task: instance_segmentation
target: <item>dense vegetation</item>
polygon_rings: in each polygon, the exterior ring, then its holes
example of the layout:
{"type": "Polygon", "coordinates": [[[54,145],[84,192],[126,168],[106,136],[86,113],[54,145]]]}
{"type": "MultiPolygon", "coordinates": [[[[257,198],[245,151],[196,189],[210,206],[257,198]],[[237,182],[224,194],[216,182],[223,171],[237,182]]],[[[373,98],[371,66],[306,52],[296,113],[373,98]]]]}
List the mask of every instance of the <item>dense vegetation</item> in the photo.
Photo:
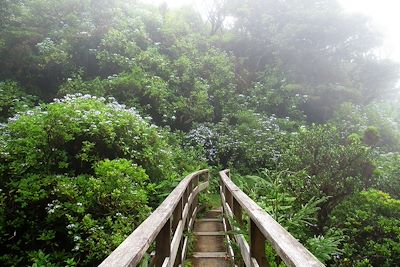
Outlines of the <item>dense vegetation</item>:
{"type": "Polygon", "coordinates": [[[389,60],[378,58],[374,52],[381,40],[366,17],[344,14],[335,0],[214,0],[206,12],[200,13],[191,8],[169,9],[167,5],[153,6],[126,0],[4,0],[0,7],[0,239],[2,247],[1,266],[91,266],[97,264],[107,255],[151,212],[186,173],[208,166],[218,168],[230,167],[238,184],[258,203],[269,212],[321,260],[332,266],[396,266],[400,261],[400,115],[398,104],[398,66],[389,60]]]}

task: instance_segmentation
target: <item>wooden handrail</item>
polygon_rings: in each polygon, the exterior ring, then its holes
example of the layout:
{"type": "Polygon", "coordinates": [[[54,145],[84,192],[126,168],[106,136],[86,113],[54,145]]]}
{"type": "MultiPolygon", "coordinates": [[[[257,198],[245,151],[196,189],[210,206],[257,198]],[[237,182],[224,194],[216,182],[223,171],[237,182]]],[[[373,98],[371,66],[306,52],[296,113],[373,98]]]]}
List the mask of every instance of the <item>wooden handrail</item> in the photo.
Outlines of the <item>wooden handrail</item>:
{"type": "Polygon", "coordinates": [[[152,243],[156,241],[156,249],[154,257],[151,262],[158,266],[175,266],[184,261],[187,243],[187,238],[182,239],[184,229],[190,229],[193,225],[197,213],[198,193],[208,187],[209,183],[209,171],[205,169],[193,173],[184,178],[178,185],[152,214],[141,224],[98,266],[105,267],[117,267],[134,266],[138,265],[152,243]],[[205,181],[199,184],[199,180],[205,181]]]}
{"type": "MultiPolygon", "coordinates": [[[[229,177],[229,170],[224,170],[219,173],[221,182],[220,186],[221,200],[223,207],[224,214],[235,219],[239,224],[243,224],[242,217],[242,211],[246,212],[250,218],[249,226],[250,246],[242,234],[235,234],[235,239],[240,249],[244,262],[247,267],[254,266],[268,266],[265,253],[265,243],[267,239],[276,252],[285,263],[288,266],[305,267],[324,266],[321,262],[287,231],[266,212],[260,207],[249,197],[235,185],[229,177]]],[[[235,226],[229,225],[232,230],[239,230],[235,226]]]]}

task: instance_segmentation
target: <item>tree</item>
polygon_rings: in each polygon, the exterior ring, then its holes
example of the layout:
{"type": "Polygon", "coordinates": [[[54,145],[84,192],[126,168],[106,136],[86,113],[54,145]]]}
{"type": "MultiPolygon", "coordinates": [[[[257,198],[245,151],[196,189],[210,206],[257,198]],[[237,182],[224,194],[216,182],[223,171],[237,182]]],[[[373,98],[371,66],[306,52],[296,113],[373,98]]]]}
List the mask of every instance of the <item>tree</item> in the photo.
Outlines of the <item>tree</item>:
{"type": "Polygon", "coordinates": [[[279,169],[288,170],[299,174],[297,175],[289,175],[285,182],[289,189],[295,192],[295,196],[304,201],[313,196],[327,197],[327,201],[321,204],[318,213],[317,233],[322,233],[328,221],[329,215],[336,206],[348,197],[361,190],[374,185],[373,176],[374,166],[372,160],[372,152],[370,148],[362,144],[359,137],[352,138],[342,137],[335,127],[328,125],[322,125],[302,129],[290,140],[285,143],[281,143],[282,150],[279,169]]]}
{"type": "Polygon", "coordinates": [[[223,24],[226,18],[227,14],[227,10],[229,5],[227,0],[214,0],[210,3],[204,2],[207,6],[207,19],[211,27],[210,31],[210,35],[213,35],[223,28],[223,24]]]}
{"type": "Polygon", "coordinates": [[[244,1],[237,0],[230,4],[236,7],[231,9],[228,15],[233,16],[234,26],[226,36],[233,35],[224,45],[225,49],[232,50],[238,58],[239,70],[238,75],[246,80],[241,90],[245,90],[251,83],[257,80],[257,73],[279,66],[286,75],[286,79],[288,83],[301,85],[298,93],[309,95],[308,101],[302,107],[311,122],[323,122],[330,118],[334,109],[343,102],[348,101],[365,104],[392,93],[398,76],[398,66],[392,62],[377,59],[374,55],[374,51],[381,43],[380,35],[372,28],[368,19],[362,16],[348,15],[342,13],[337,1],[331,0],[318,1],[314,0],[302,1],[295,0],[285,1],[244,1]],[[248,71],[244,73],[243,68],[248,71]]]}

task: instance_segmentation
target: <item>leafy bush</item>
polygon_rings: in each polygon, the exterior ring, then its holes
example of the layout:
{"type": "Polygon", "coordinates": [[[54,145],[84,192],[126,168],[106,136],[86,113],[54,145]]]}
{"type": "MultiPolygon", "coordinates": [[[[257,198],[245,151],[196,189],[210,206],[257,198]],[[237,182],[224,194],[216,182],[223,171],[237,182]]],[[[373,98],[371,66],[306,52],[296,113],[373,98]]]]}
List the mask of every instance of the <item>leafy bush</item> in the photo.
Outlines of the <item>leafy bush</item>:
{"type": "Polygon", "coordinates": [[[174,115],[173,108],[171,104],[171,95],[168,91],[166,82],[158,77],[149,75],[139,67],[135,67],[131,71],[111,76],[106,79],[101,79],[98,77],[92,80],[84,81],[79,73],[66,81],[60,88],[59,93],[61,95],[74,94],[78,93],[94,95],[100,97],[113,96],[119,103],[123,103],[130,107],[139,107],[140,111],[145,112],[150,115],[155,122],[162,122],[163,118],[165,122],[171,122],[174,115]]]}
{"type": "Polygon", "coordinates": [[[322,202],[326,201],[326,198],[316,199],[315,197],[311,197],[307,203],[303,205],[297,205],[295,196],[285,189],[282,181],[285,174],[281,172],[273,172],[266,170],[260,172],[261,176],[248,176],[240,177],[235,180],[253,200],[254,200],[279,223],[283,225],[298,238],[305,239],[310,233],[309,227],[315,224],[317,220],[316,216],[318,209],[318,205],[322,202]]]}
{"type": "Polygon", "coordinates": [[[400,146],[400,127],[398,119],[398,112],[392,105],[377,102],[364,107],[346,103],[342,104],[331,120],[344,135],[348,135],[352,133],[356,133],[360,135],[364,135],[364,140],[372,131],[374,142],[371,144],[381,147],[387,151],[396,151],[400,146]]]}
{"type": "Polygon", "coordinates": [[[288,83],[286,74],[274,69],[272,70],[267,69],[264,73],[263,72],[253,85],[253,88],[248,92],[248,96],[243,95],[242,97],[245,98],[247,105],[249,109],[255,109],[257,112],[265,114],[273,114],[279,118],[289,117],[300,121],[304,120],[305,116],[301,110],[301,106],[307,101],[308,96],[301,93],[303,90],[302,86],[298,84],[288,83]]]}
{"type": "Polygon", "coordinates": [[[230,166],[234,167],[242,173],[254,173],[263,168],[275,168],[280,152],[279,144],[285,137],[287,132],[281,128],[287,127],[291,127],[289,120],[281,120],[273,116],[266,117],[251,111],[242,111],[225,117],[222,121],[217,124],[203,124],[199,125],[190,132],[188,136],[191,142],[201,145],[205,148],[208,160],[213,164],[220,164],[224,167],[230,166]]]}
{"type": "Polygon", "coordinates": [[[89,95],[82,96],[76,95],[69,95],[63,99],[14,116],[3,131],[3,141],[6,145],[2,148],[3,156],[2,161],[6,163],[8,173],[14,176],[20,176],[29,173],[65,173],[72,174],[93,173],[92,165],[96,162],[103,159],[127,158],[142,166],[153,181],[161,180],[169,176],[172,164],[171,159],[171,153],[166,143],[158,133],[155,125],[150,125],[140,117],[133,108],[127,109],[116,102],[106,103],[105,99],[98,99],[89,95]]]}
{"type": "Polygon", "coordinates": [[[279,169],[288,171],[296,174],[287,176],[284,180],[285,186],[299,198],[300,203],[304,203],[313,196],[320,197],[328,197],[327,201],[321,204],[318,214],[318,232],[322,233],[329,214],[336,205],[352,194],[374,185],[374,179],[373,172],[375,168],[372,159],[373,154],[371,148],[361,143],[360,139],[352,138],[342,137],[339,131],[333,126],[328,124],[319,126],[305,127],[301,128],[299,132],[280,144],[282,151],[279,163],[279,169]]]}
{"type": "Polygon", "coordinates": [[[330,226],[338,228],[342,230],[345,236],[345,241],[343,244],[343,256],[338,259],[338,266],[396,266],[400,261],[400,201],[381,191],[371,189],[354,195],[336,207],[331,216],[330,226]]]}
{"type": "Polygon", "coordinates": [[[324,235],[320,235],[309,238],[306,242],[306,246],[321,262],[325,263],[330,262],[335,259],[336,259],[342,255],[342,250],[339,248],[342,242],[344,241],[342,231],[336,231],[330,230],[324,235]]]}
{"type": "MultiPolygon", "coordinates": [[[[325,236],[321,235],[312,237],[312,231],[313,227],[317,221],[317,212],[319,209],[319,205],[327,200],[325,196],[319,199],[315,197],[311,197],[308,201],[300,205],[293,193],[286,189],[283,182],[286,174],[282,172],[275,172],[263,170],[260,176],[233,176],[235,183],[239,185],[255,202],[267,212],[280,224],[284,227],[294,236],[309,248],[311,252],[323,262],[330,260],[340,254],[339,246],[341,241],[341,237],[340,233],[327,232],[325,236]]],[[[266,252],[270,261],[274,261],[277,256],[273,251],[272,248],[268,248],[266,252]]],[[[275,262],[271,264],[274,266],[275,262]]]]}
{"type": "Polygon", "coordinates": [[[17,192],[6,198],[14,207],[14,213],[6,212],[7,224],[1,226],[5,231],[2,242],[9,238],[15,239],[15,243],[6,246],[6,252],[1,260],[7,265],[28,263],[30,259],[26,257],[28,253],[36,262],[39,252],[49,256],[46,264],[62,265],[68,260],[72,260],[80,265],[93,265],[105,257],[129,235],[136,226],[148,216],[150,209],[147,204],[147,194],[145,186],[148,178],[143,169],[134,165],[131,161],[123,159],[99,161],[95,167],[95,175],[82,175],[74,177],[62,175],[30,175],[17,181],[13,181],[8,185],[8,189],[17,192]]]}
{"type": "Polygon", "coordinates": [[[7,81],[0,82],[0,123],[5,121],[19,111],[27,110],[33,106],[35,102],[35,98],[24,93],[21,87],[16,82],[7,81]]]}
{"type": "Polygon", "coordinates": [[[376,156],[375,165],[376,163],[377,167],[374,173],[375,177],[376,176],[375,180],[376,184],[373,186],[376,188],[390,194],[393,198],[400,199],[400,163],[399,165],[400,159],[400,154],[397,152],[390,152],[388,153],[382,153],[376,156]]]}
{"type": "Polygon", "coordinates": [[[184,171],[190,171],[202,164],[196,158],[197,152],[189,150],[185,156],[180,148],[173,149],[167,142],[170,138],[165,130],[166,139],[155,126],[150,124],[140,117],[134,109],[128,109],[112,100],[108,101],[87,95],[69,95],[65,98],[16,115],[1,130],[0,170],[1,180],[0,240],[4,247],[1,262],[6,265],[24,265],[34,263],[38,265],[81,265],[90,266],[98,263],[116,247],[151,211],[149,205],[157,206],[162,197],[157,190],[166,191],[170,189],[174,180],[184,171]],[[150,182],[160,182],[157,186],[150,182]],[[173,156],[175,150],[179,156],[173,156]],[[173,166],[173,161],[177,162],[176,167],[173,166]],[[186,161],[185,165],[178,162],[186,161]]]}

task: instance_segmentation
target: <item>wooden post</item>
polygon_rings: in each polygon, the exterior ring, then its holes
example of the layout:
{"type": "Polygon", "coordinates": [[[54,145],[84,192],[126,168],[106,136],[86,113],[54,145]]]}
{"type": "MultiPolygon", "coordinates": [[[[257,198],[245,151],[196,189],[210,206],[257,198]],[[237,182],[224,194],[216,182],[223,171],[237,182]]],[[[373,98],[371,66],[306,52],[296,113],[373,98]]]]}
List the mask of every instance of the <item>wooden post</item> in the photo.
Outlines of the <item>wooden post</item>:
{"type": "Polygon", "coordinates": [[[225,187],[226,188],[225,193],[226,202],[227,202],[229,206],[233,213],[233,197],[231,192],[225,187]]]}
{"type": "MultiPolygon", "coordinates": [[[[190,213],[189,217],[192,217],[192,215],[194,211],[198,204],[197,199],[198,201],[198,195],[194,196],[190,211],[190,213]]],[[[192,180],[190,184],[191,185],[190,187],[192,193],[193,191],[198,184],[199,180],[199,176],[197,174],[192,180]]]]}
{"type": "Polygon", "coordinates": [[[180,244],[178,250],[177,255],[175,259],[174,267],[175,267],[179,266],[182,262],[182,252],[183,248],[184,238],[182,238],[180,242],[180,244]]]}
{"type": "Polygon", "coordinates": [[[242,208],[237,200],[233,196],[233,204],[232,211],[236,220],[240,225],[241,226],[243,226],[242,209],[242,208]]]}
{"type": "Polygon", "coordinates": [[[257,262],[260,267],[268,267],[268,263],[266,259],[265,250],[265,242],[266,240],[264,236],[252,219],[250,219],[250,254],[252,258],[255,258],[257,262]]]}
{"type": "Polygon", "coordinates": [[[178,203],[173,213],[172,230],[173,234],[174,233],[180,220],[182,219],[182,210],[183,204],[182,206],[183,198],[181,198],[181,199],[178,203]]]}
{"type": "Polygon", "coordinates": [[[157,236],[156,241],[156,251],[155,258],[156,256],[155,265],[156,267],[160,267],[162,266],[165,259],[165,258],[170,256],[171,230],[171,219],[168,219],[167,221],[157,236]]]}
{"type": "MultiPolygon", "coordinates": [[[[184,209],[187,203],[188,203],[188,199],[190,194],[188,190],[188,188],[186,188],[183,195],[183,207],[184,209]]],[[[184,224],[185,229],[189,221],[187,218],[186,221],[183,222],[184,224]]],[[[190,208],[188,205],[188,209],[190,208]]]]}
{"type": "Polygon", "coordinates": [[[193,179],[191,180],[190,181],[188,185],[189,195],[193,190],[193,179]]]}
{"type": "Polygon", "coordinates": [[[183,194],[183,209],[184,207],[188,201],[189,194],[187,189],[186,188],[183,194]]]}
{"type": "MultiPolygon", "coordinates": [[[[175,209],[173,215],[173,219],[172,226],[174,236],[179,223],[182,219],[182,213],[184,204],[183,203],[183,197],[182,197],[175,209]]],[[[181,238],[179,242],[179,247],[176,255],[174,265],[172,266],[177,266],[181,263],[183,240],[183,238],[181,238]]],[[[183,225],[185,222],[182,221],[183,225]]],[[[185,224],[183,227],[185,228],[185,224]]]]}
{"type": "MultiPolygon", "coordinates": [[[[187,220],[188,226],[193,212],[194,210],[195,205],[194,204],[194,198],[193,201],[189,206],[189,210],[187,218],[187,220]]],[[[192,191],[191,189],[189,192],[189,195],[192,191]]]]}
{"type": "Polygon", "coordinates": [[[199,202],[198,199],[198,195],[196,195],[195,198],[194,202],[195,206],[196,207],[197,207],[199,202]]]}

